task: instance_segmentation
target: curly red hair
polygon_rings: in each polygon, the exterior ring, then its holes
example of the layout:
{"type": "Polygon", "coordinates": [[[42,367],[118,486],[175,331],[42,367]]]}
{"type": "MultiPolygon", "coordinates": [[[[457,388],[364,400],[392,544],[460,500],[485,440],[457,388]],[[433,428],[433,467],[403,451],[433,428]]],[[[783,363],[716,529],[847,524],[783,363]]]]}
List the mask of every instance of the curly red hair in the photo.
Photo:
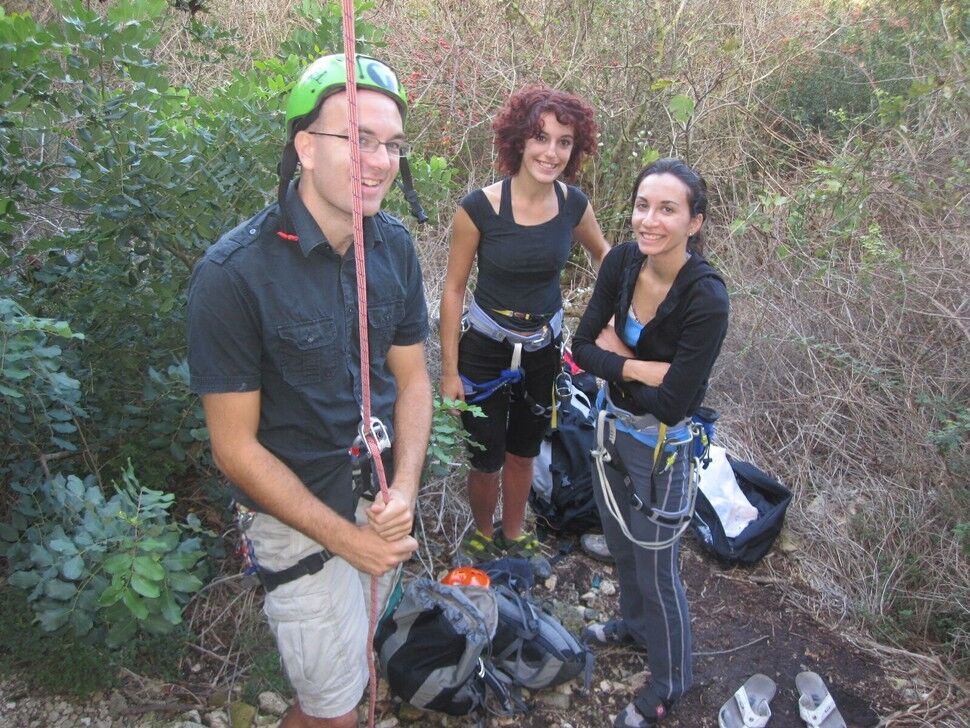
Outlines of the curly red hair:
{"type": "Polygon", "coordinates": [[[577,95],[551,88],[542,84],[528,85],[513,93],[497,112],[492,123],[498,157],[497,164],[499,171],[505,174],[514,174],[520,169],[526,140],[536,136],[542,129],[541,116],[546,113],[553,113],[560,124],[572,126],[574,134],[574,143],[570,158],[563,171],[563,177],[571,182],[575,178],[584,158],[595,154],[597,128],[592,107],[577,95]]]}

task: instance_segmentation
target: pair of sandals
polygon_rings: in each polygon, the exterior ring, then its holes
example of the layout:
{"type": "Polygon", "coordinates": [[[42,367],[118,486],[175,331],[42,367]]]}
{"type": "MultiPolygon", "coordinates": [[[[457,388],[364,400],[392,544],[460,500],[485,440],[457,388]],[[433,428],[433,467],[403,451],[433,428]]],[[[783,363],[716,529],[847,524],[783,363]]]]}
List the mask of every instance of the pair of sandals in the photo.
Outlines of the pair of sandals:
{"type": "MultiPolygon", "coordinates": [[[[763,728],[771,717],[770,702],[776,691],[776,683],[770,678],[762,674],[755,674],[748,679],[720,709],[718,718],[720,728],[763,728]]],[[[822,678],[814,672],[806,671],[796,675],[795,683],[799,693],[799,714],[809,728],[846,728],[846,724],[822,678]]]]}

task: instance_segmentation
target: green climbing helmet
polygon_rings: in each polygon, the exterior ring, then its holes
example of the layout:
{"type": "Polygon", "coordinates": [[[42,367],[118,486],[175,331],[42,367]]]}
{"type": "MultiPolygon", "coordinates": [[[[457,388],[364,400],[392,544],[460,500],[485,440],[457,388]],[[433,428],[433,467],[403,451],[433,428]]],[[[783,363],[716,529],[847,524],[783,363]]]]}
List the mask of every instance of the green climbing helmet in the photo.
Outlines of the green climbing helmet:
{"type": "MultiPolygon", "coordinates": [[[[288,96],[286,107],[286,126],[288,134],[292,137],[295,123],[314,110],[323,98],[345,89],[346,75],[344,53],[324,56],[313,62],[303,73],[288,96]]],[[[370,56],[356,54],[356,84],[358,88],[370,89],[383,93],[393,99],[399,107],[403,120],[407,110],[407,95],[396,74],[388,65],[370,56]]]]}

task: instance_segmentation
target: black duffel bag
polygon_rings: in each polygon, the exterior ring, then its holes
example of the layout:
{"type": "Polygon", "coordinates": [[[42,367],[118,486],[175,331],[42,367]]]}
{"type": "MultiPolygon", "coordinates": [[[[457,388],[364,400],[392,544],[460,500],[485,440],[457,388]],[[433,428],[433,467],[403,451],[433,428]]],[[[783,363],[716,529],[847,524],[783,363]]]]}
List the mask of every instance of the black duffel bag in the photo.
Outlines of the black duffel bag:
{"type": "Polygon", "coordinates": [[[758,510],[758,517],[734,538],[727,537],[718,516],[702,491],[698,488],[695,511],[690,525],[704,548],[725,564],[753,565],[759,561],[770,549],[783,527],[785,514],[792,497],[791,492],[781,483],[750,463],[727,457],[741,490],[749,502],[758,510]]]}

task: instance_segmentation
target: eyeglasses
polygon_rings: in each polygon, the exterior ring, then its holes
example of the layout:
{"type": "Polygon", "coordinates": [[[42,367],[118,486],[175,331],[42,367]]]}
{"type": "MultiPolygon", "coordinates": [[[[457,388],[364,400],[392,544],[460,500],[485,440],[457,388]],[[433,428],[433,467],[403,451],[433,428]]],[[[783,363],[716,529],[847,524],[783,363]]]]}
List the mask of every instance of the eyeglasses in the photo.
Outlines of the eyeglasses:
{"type": "MultiPolygon", "coordinates": [[[[399,141],[394,141],[382,142],[372,136],[364,134],[359,134],[360,149],[366,153],[376,153],[380,147],[384,146],[389,157],[394,158],[406,157],[413,147],[408,143],[399,141]]],[[[312,135],[332,137],[348,140],[350,139],[349,135],[305,130],[308,133],[312,135]]]]}

